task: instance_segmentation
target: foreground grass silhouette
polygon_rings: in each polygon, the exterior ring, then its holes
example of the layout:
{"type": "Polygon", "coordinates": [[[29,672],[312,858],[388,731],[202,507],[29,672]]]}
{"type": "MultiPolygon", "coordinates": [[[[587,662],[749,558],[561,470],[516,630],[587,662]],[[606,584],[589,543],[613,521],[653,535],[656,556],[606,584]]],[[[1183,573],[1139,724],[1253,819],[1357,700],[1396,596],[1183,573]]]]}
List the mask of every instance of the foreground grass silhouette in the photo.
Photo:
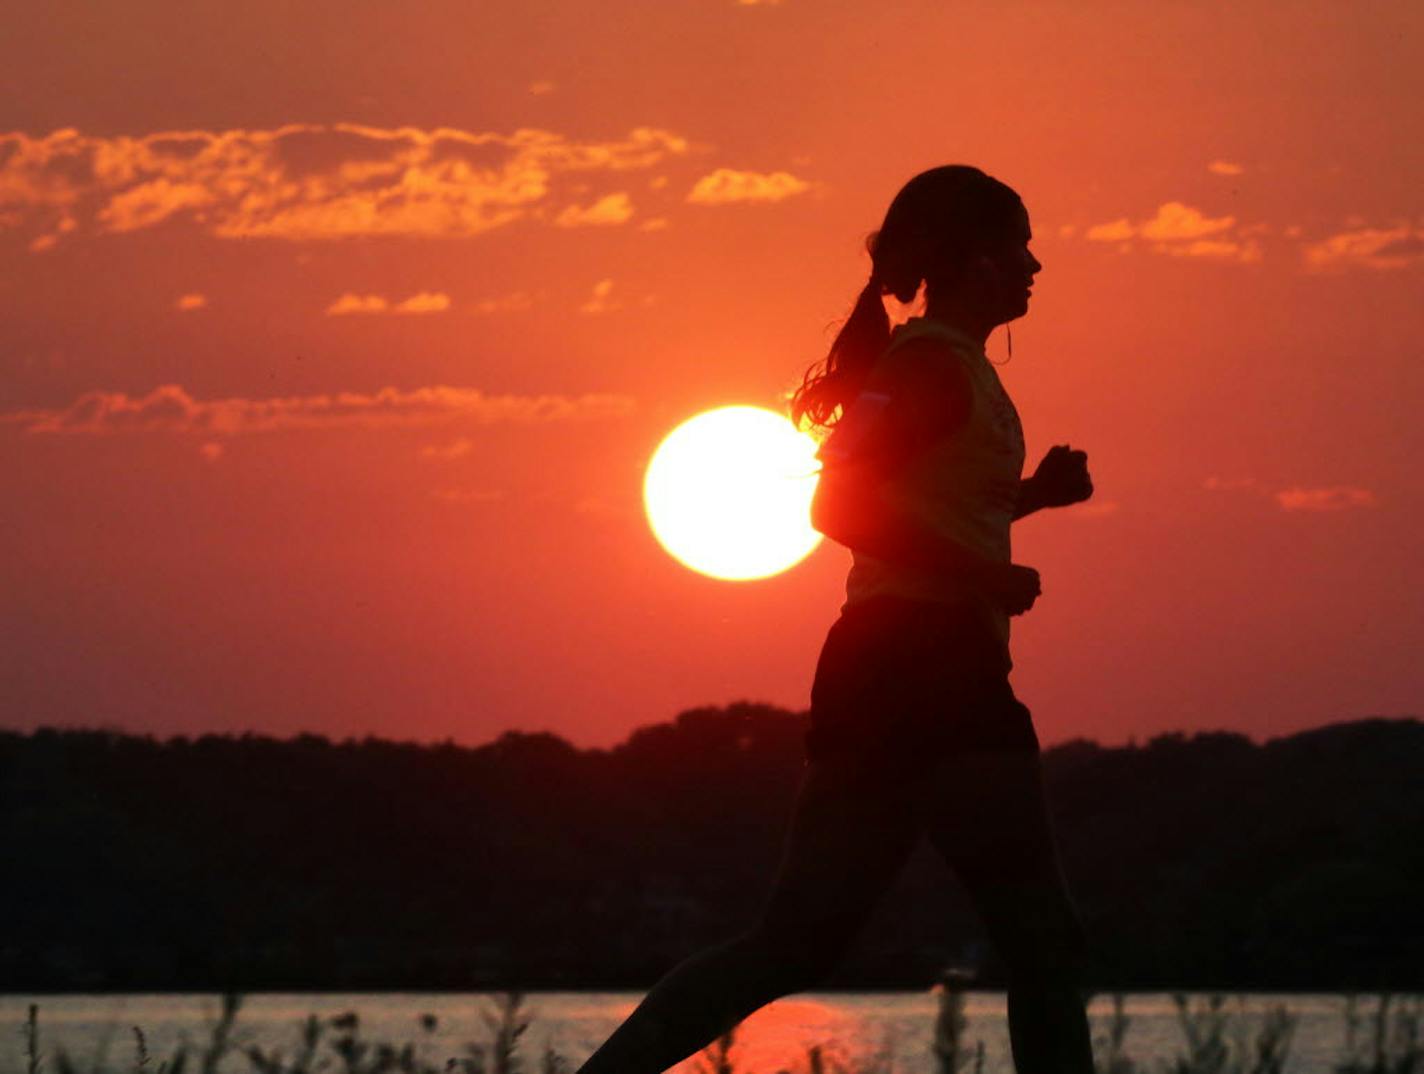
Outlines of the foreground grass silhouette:
{"type": "MultiPolygon", "coordinates": [[[[250,1074],[315,1074],[324,1070],[352,1074],[528,1074],[532,1070],[520,1045],[532,1019],[522,1010],[525,992],[504,992],[482,1016],[491,1033],[488,1041],[466,1043],[462,1053],[434,1063],[423,1055],[429,1049],[413,1039],[397,1043],[361,1039],[359,1016],[354,1011],[326,1018],[308,1014],[290,1051],[240,1043],[234,1030],[243,997],[228,992],[203,1044],[180,1043],[169,1057],[154,1061],[141,1026],[132,1026],[133,1058],[111,1064],[103,1051],[82,1065],[57,1045],[50,1065],[42,1047],[37,1004],[30,1004],[23,1029],[25,1074],[214,1074],[245,1070],[233,1064],[245,1061],[250,1074]]],[[[1194,1005],[1184,993],[1173,993],[1184,1047],[1173,1059],[1158,1059],[1154,1065],[1163,1074],[1282,1074],[1297,1018],[1283,1003],[1269,1008],[1253,1032],[1246,1032],[1244,1019],[1225,1010],[1225,995],[1213,992],[1194,1005]]],[[[1356,995],[1346,993],[1342,1055],[1332,1066],[1334,1074],[1424,1074],[1423,999],[1380,993],[1371,1012],[1362,1011],[1356,995]]],[[[934,989],[939,1001],[930,1056],[932,1074],[981,1074],[985,1059],[982,1040],[968,1047],[964,980],[948,973],[934,989]]],[[[905,1074],[923,1068],[895,1065],[893,1037],[887,1036],[881,1048],[869,1056],[850,1057],[825,1044],[811,1044],[795,1068],[781,1067],[773,1074],[905,1074]]],[[[1115,993],[1105,1033],[1093,1041],[1098,1074],[1139,1074],[1153,1068],[1126,1055],[1122,1045],[1129,1022],[1121,993],[1115,993]]],[[[695,1057],[698,1074],[763,1074],[736,1064],[734,1028],[695,1057]]],[[[547,1045],[537,1059],[538,1074],[569,1074],[576,1064],[547,1045]]],[[[434,1014],[422,1014],[417,1021],[421,1032],[431,1034],[439,1025],[434,1014]]]]}

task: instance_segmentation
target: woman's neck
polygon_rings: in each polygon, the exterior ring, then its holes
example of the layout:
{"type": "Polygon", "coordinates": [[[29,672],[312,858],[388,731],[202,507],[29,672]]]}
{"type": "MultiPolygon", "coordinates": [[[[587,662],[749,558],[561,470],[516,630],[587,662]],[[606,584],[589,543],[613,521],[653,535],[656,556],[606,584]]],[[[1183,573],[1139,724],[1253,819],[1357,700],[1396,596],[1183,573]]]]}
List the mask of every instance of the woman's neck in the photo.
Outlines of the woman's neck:
{"type": "Polygon", "coordinates": [[[927,301],[924,316],[948,325],[956,329],[977,343],[981,350],[985,348],[988,336],[997,325],[984,315],[982,309],[970,309],[949,301],[939,302],[927,301]]]}

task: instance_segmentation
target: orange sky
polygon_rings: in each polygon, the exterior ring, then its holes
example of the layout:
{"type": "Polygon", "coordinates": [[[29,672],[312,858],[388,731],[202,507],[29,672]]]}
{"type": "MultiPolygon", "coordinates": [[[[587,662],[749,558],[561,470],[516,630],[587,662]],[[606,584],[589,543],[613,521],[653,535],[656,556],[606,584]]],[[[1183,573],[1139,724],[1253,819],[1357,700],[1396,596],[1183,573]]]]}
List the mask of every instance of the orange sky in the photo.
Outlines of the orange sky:
{"type": "Polygon", "coordinates": [[[1014,683],[1047,745],[1080,734],[1113,743],[1175,729],[1230,728],[1261,737],[1337,719],[1424,711],[1421,434],[1424,232],[1420,5],[756,2],[356,5],[256,3],[241,8],[51,4],[16,9],[0,45],[0,475],[10,523],[0,531],[3,725],[107,725],[162,734],[259,730],[484,742],[513,726],[602,747],[689,707],[751,698],[803,710],[819,645],[842,599],[849,552],[830,543],[773,580],[729,584],[692,573],[662,552],[641,513],[641,474],[660,437],[692,413],[729,402],[774,406],[828,343],[869,271],[862,241],[906,178],[937,163],[972,162],[1016,188],[1027,203],[1043,269],[1002,377],[1024,420],[1030,467],[1056,442],[1087,450],[1095,497],[1015,524],[1014,559],[1041,570],[1043,597],[1013,624],[1014,683]]]}

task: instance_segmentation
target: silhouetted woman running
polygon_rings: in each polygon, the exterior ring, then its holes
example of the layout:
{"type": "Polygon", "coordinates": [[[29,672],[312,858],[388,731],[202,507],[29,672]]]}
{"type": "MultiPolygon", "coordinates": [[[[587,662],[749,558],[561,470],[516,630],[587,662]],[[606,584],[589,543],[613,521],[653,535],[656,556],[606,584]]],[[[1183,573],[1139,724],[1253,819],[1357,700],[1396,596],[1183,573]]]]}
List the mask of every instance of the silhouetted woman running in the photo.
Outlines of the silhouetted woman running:
{"type": "Polygon", "coordinates": [[[992,329],[1026,314],[1032,278],[1042,267],[1028,248],[1032,232],[1023,202],[1011,188],[969,165],[948,165],[916,175],[893,199],[881,228],[868,239],[872,273],[817,375],[809,371],[791,398],[791,416],[832,430],[817,453],[823,465],[812,510],[815,528],[853,550],[844,603],[824,642],[813,680],[806,760],[774,887],[756,924],[739,936],[690,957],[661,979],[624,1023],[580,1068],[580,1074],[659,1074],[699,1051],[767,1002],[821,983],[839,963],[923,834],[929,838],[971,895],[996,949],[1010,971],[1007,1017],[1017,1074],[1093,1074],[1089,1030],[1079,985],[1084,933],[1063,878],[1041,778],[1039,744],[1030,713],[1010,688],[1009,617],[1029,610],[1041,591],[1037,571],[1010,561],[1010,523],[1035,510],[1082,501],[1092,494],[1085,453],[1056,445],[1028,479],[1023,479],[1024,443],[1018,416],[983,348],[992,329]],[[881,294],[911,303],[925,284],[925,313],[891,330],[881,294]]]}

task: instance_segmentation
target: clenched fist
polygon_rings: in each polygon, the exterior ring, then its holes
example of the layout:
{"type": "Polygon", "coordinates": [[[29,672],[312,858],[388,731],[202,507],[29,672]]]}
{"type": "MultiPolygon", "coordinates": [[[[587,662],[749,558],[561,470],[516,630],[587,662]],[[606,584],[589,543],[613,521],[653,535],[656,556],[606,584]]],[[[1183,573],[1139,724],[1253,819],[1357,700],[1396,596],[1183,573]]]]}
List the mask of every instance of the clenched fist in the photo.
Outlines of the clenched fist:
{"type": "Polygon", "coordinates": [[[1093,487],[1086,463],[1086,451],[1073,450],[1066,444],[1053,446],[1042,459],[1030,480],[1035,485],[1038,497],[1045,506],[1065,506],[1086,500],[1092,495],[1093,487]]]}

